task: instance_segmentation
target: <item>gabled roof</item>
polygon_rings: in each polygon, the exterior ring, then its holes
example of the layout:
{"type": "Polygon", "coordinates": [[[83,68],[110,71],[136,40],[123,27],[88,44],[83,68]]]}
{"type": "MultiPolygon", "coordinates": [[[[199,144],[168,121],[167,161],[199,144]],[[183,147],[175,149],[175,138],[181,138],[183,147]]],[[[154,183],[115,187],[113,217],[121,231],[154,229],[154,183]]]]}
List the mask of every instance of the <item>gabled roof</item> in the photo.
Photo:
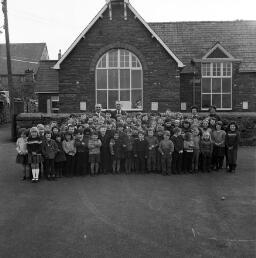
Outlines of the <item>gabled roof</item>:
{"type": "MultiPolygon", "coordinates": [[[[128,7],[134,14],[137,19],[141,22],[152,35],[163,47],[173,59],[177,62],[179,68],[180,67],[184,67],[183,63],[177,57],[171,50],[157,34],[139,14],[132,6],[129,2],[130,1],[125,1],[125,3],[128,7]]],[[[94,18],[90,23],[82,32],[63,55],[59,61],[55,64],[54,69],[60,69],[60,65],[74,48],[78,43],[86,34],[103,14],[107,9],[111,1],[107,1],[107,2],[97,15],[94,18]]]]}
{"type": "MultiPolygon", "coordinates": [[[[46,43],[14,43],[10,45],[10,49],[12,66],[12,73],[17,75],[18,74],[24,74],[25,70],[30,69],[28,70],[32,70],[36,73],[38,68],[39,62],[40,60],[45,59],[49,59],[48,54],[46,43]]],[[[7,74],[6,47],[6,44],[0,44],[0,74],[5,75],[7,74]]]]}
{"type": "Polygon", "coordinates": [[[187,67],[183,70],[189,71],[191,66],[190,63],[192,59],[202,59],[212,48],[217,42],[229,53],[236,59],[241,59],[240,70],[242,72],[256,72],[256,21],[243,21],[239,20],[237,21],[227,21],[183,22],[153,23],[149,23],[150,27],[158,34],[165,43],[178,57],[187,67]]]}
{"type": "Polygon", "coordinates": [[[221,58],[234,59],[235,59],[219,42],[217,42],[202,58],[202,59],[213,58],[214,58],[214,53],[219,52],[216,54],[221,55],[221,58]]]}
{"type": "Polygon", "coordinates": [[[42,60],[44,61],[40,61],[38,71],[36,77],[36,82],[35,93],[55,93],[59,92],[58,83],[59,83],[58,72],[57,70],[53,69],[53,66],[56,64],[57,60],[42,60]]]}

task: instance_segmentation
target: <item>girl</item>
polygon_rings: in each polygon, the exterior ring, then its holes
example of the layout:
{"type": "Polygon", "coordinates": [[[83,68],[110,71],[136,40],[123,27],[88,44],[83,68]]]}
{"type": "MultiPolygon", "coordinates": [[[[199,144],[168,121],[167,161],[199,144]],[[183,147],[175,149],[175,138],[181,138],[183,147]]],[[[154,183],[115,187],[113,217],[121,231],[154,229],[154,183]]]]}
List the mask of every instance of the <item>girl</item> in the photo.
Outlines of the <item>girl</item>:
{"type": "Polygon", "coordinates": [[[32,172],[32,182],[38,182],[39,180],[39,165],[43,160],[41,153],[42,148],[42,141],[39,135],[39,133],[37,127],[32,127],[30,130],[30,135],[28,138],[27,142],[28,158],[28,162],[31,166],[32,172]]]}
{"type": "Polygon", "coordinates": [[[100,140],[99,141],[97,132],[93,132],[92,136],[91,137],[88,142],[89,154],[89,162],[91,165],[91,176],[97,175],[99,170],[100,156],[100,149],[102,144],[100,140]]]}
{"type": "Polygon", "coordinates": [[[67,132],[66,131],[64,138],[65,136],[65,138],[62,143],[62,146],[66,156],[66,160],[65,175],[69,177],[72,177],[74,173],[75,165],[75,159],[76,149],[74,143],[73,137],[71,133],[67,132]]]}
{"type": "Polygon", "coordinates": [[[58,150],[55,157],[55,166],[56,176],[61,178],[63,175],[64,166],[66,159],[65,153],[63,149],[62,142],[62,138],[60,134],[57,134],[56,136],[56,140],[55,140],[58,147],[58,150]]]}
{"type": "Polygon", "coordinates": [[[53,126],[52,129],[52,137],[50,137],[54,140],[56,140],[56,137],[59,133],[59,128],[57,126],[53,126]]]}
{"type": "Polygon", "coordinates": [[[199,158],[200,150],[199,146],[200,140],[199,130],[198,127],[193,127],[192,132],[192,138],[194,146],[193,152],[192,165],[192,170],[194,173],[198,173],[199,163],[199,158]]]}
{"type": "Polygon", "coordinates": [[[213,159],[212,157],[213,162],[213,166],[216,171],[217,171],[222,168],[225,154],[225,139],[226,133],[223,129],[222,131],[222,122],[220,121],[219,120],[216,124],[216,130],[214,130],[212,134],[213,150],[213,159]]]}
{"type": "Polygon", "coordinates": [[[209,132],[204,132],[202,136],[202,138],[200,142],[200,151],[202,155],[202,168],[203,172],[210,172],[211,161],[212,153],[212,144],[209,132]]]}
{"type": "Polygon", "coordinates": [[[27,131],[25,128],[21,128],[19,131],[19,137],[17,140],[16,145],[16,149],[18,153],[16,160],[16,163],[21,164],[23,167],[23,176],[22,180],[26,180],[26,171],[28,166],[28,162],[27,139],[27,131]]]}
{"type": "Polygon", "coordinates": [[[190,132],[186,132],[184,138],[184,147],[183,158],[183,162],[184,172],[191,173],[192,173],[192,165],[193,153],[194,143],[192,139],[192,134],[190,132]]]}
{"type": "Polygon", "coordinates": [[[235,122],[231,122],[229,125],[227,133],[225,137],[225,145],[227,146],[227,150],[229,167],[229,172],[235,172],[236,167],[237,155],[238,147],[240,138],[240,134],[239,133],[238,128],[235,122]]]}

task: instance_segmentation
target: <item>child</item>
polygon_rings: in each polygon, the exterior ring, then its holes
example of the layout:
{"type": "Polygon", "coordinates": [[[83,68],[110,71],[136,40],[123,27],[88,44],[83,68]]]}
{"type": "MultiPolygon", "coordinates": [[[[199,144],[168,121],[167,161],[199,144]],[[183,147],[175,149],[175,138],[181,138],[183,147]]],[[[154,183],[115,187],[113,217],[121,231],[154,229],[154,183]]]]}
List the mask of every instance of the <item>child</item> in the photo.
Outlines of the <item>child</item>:
{"type": "Polygon", "coordinates": [[[193,151],[192,166],[192,170],[194,173],[198,173],[199,163],[199,159],[200,149],[199,145],[200,141],[200,137],[199,132],[200,134],[198,127],[193,127],[192,132],[192,138],[194,146],[193,151]]]}
{"type": "Polygon", "coordinates": [[[64,166],[66,159],[65,153],[63,149],[62,142],[62,138],[60,134],[57,134],[56,137],[56,143],[58,147],[58,150],[55,157],[55,167],[56,177],[57,177],[61,178],[63,175],[64,166]]]}
{"type": "Polygon", "coordinates": [[[200,142],[200,151],[202,155],[202,168],[203,172],[210,172],[211,163],[212,151],[212,144],[209,132],[204,132],[202,136],[202,138],[200,142]]]}
{"type": "Polygon", "coordinates": [[[182,169],[182,165],[183,151],[184,140],[182,136],[181,135],[181,128],[177,127],[176,126],[173,130],[173,135],[171,138],[172,143],[173,141],[174,146],[174,150],[172,156],[172,173],[175,174],[180,174],[182,169]]]}
{"type": "Polygon", "coordinates": [[[59,128],[57,126],[53,126],[52,129],[52,137],[50,137],[54,140],[56,140],[56,137],[59,133],[59,128]]]}
{"type": "Polygon", "coordinates": [[[76,149],[74,144],[74,140],[72,134],[68,132],[66,132],[64,138],[63,143],[62,141],[62,146],[66,156],[66,160],[65,175],[69,177],[72,177],[74,173],[75,165],[75,159],[76,149]]]}
{"type": "MultiPolygon", "coordinates": [[[[23,176],[22,180],[26,180],[26,173],[28,165],[28,159],[27,142],[27,132],[25,128],[21,128],[19,131],[19,137],[17,140],[16,145],[16,149],[18,153],[17,155],[16,162],[17,163],[22,165],[23,167],[23,176]]],[[[28,171],[29,173],[29,170],[28,171]]]]}
{"type": "Polygon", "coordinates": [[[88,143],[89,153],[89,162],[91,165],[91,176],[97,175],[99,170],[100,156],[100,148],[102,144],[100,140],[99,141],[97,132],[93,132],[91,138],[88,143]]]}
{"type": "Polygon", "coordinates": [[[228,129],[227,133],[225,137],[225,144],[227,147],[228,160],[229,168],[229,172],[235,172],[236,166],[237,156],[238,148],[240,137],[237,126],[235,122],[231,122],[228,127],[228,129]]]}
{"type": "Polygon", "coordinates": [[[43,160],[41,153],[42,141],[40,137],[39,138],[39,133],[37,127],[32,127],[30,130],[30,135],[28,138],[27,142],[28,158],[28,164],[32,165],[31,166],[32,172],[32,182],[38,182],[39,180],[39,165],[43,160]]]}
{"type": "Polygon", "coordinates": [[[87,174],[88,162],[89,149],[88,148],[88,141],[86,141],[86,138],[85,138],[82,130],[78,130],[76,134],[75,145],[76,150],[75,161],[76,164],[75,169],[75,174],[76,176],[79,175],[83,176],[87,174]]]}
{"type": "Polygon", "coordinates": [[[105,174],[109,173],[111,170],[111,161],[110,163],[111,157],[109,145],[111,137],[111,131],[106,129],[108,128],[106,126],[102,126],[100,129],[99,138],[101,140],[102,146],[101,144],[100,158],[101,162],[100,164],[102,173],[105,174]]]}
{"type": "Polygon", "coordinates": [[[191,173],[192,173],[192,165],[193,153],[194,143],[192,139],[192,134],[190,132],[186,132],[184,138],[184,149],[183,156],[184,172],[191,173]]]}
{"type": "Polygon", "coordinates": [[[144,134],[141,130],[138,134],[138,140],[137,138],[134,142],[133,148],[135,160],[135,168],[137,172],[145,173],[145,168],[148,151],[148,143],[144,138],[144,134]]]}
{"type": "Polygon", "coordinates": [[[113,173],[120,173],[120,168],[121,158],[123,158],[123,143],[121,138],[120,140],[120,136],[118,131],[114,133],[114,137],[111,139],[109,144],[110,148],[110,152],[112,156],[112,167],[113,173]]]}
{"type": "Polygon", "coordinates": [[[45,140],[42,144],[42,153],[44,157],[44,161],[45,169],[46,176],[48,180],[55,180],[56,176],[55,172],[54,163],[55,156],[58,151],[58,146],[56,142],[52,139],[51,138],[51,133],[50,131],[46,131],[45,134],[45,140]]]}
{"type": "Polygon", "coordinates": [[[152,172],[156,170],[156,148],[157,148],[159,143],[158,142],[157,138],[154,135],[154,133],[152,129],[149,129],[148,132],[148,137],[147,135],[146,140],[148,143],[148,153],[147,166],[148,172],[152,172]]]}
{"type": "Polygon", "coordinates": [[[161,154],[162,175],[168,175],[171,173],[172,155],[172,154],[174,150],[174,146],[173,142],[170,139],[170,133],[169,131],[165,131],[163,137],[164,135],[164,139],[160,142],[159,147],[159,151],[161,154]]]}
{"type": "Polygon", "coordinates": [[[213,161],[213,166],[216,171],[217,171],[220,169],[222,169],[224,157],[225,155],[225,139],[226,133],[223,129],[222,131],[222,124],[224,124],[220,121],[219,120],[216,124],[216,131],[215,129],[212,133],[213,151],[213,155],[212,159],[213,161]]]}
{"type": "MultiPolygon", "coordinates": [[[[160,152],[158,151],[157,150],[156,157],[156,169],[158,173],[161,173],[161,158],[162,156],[160,152]]],[[[163,129],[163,127],[158,125],[157,128],[157,134],[156,136],[159,143],[163,140],[164,127],[163,129]]]]}
{"type": "Polygon", "coordinates": [[[127,174],[131,173],[132,170],[134,165],[133,154],[133,150],[134,138],[132,136],[132,131],[130,130],[126,130],[126,134],[127,136],[125,138],[123,148],[124,146],[125,162],[125,171],[127,174]]]}

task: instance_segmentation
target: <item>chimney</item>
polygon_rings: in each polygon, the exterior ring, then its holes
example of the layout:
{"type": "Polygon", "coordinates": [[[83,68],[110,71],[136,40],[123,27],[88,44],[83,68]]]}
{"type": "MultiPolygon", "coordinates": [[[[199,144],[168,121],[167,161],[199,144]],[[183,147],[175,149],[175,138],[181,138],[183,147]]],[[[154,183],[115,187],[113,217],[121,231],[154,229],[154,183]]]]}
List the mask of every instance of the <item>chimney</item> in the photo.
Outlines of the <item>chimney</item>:
{"type": "Polygon", "coordinates": [[[62,55],[61,53],[61,49],[60,48],[58,55],[58,60],[60,60],[62,55]]]}

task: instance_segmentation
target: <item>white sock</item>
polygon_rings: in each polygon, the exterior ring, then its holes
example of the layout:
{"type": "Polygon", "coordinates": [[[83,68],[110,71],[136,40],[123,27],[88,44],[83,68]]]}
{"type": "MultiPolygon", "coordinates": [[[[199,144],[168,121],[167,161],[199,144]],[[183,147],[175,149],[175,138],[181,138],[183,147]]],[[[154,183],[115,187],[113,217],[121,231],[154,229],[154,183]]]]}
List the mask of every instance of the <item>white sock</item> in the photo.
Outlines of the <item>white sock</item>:
{"type": "Polygon", "coordinates": [[[32,169],[32,174],[34,180],[36,177],[36,169],[32,169]]]}
{"type": "Polygon", "coordinates": [[[38,168],[36,169],[35,170],[35,176],[37,180],[39,176],[39,168],[38,168]]]}

